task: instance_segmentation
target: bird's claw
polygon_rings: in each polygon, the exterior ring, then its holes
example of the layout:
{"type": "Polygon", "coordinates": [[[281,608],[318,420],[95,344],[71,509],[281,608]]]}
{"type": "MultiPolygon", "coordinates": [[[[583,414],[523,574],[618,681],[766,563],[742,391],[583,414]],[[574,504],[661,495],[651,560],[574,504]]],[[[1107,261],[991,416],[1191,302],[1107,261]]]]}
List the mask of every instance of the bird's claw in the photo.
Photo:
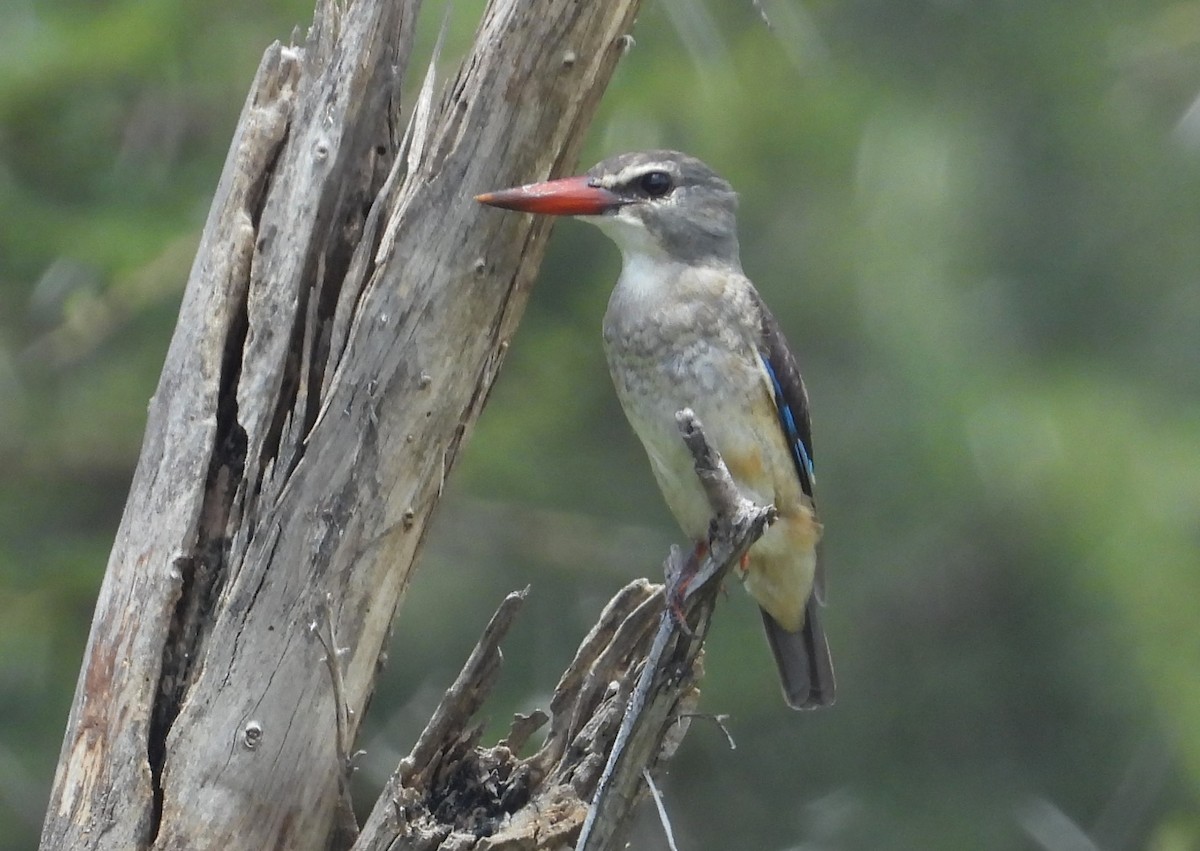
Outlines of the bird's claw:
{"type": "Polygon", "coordinates": [[[674,586],[667,589],[666,596],[666,607],[678,629],[689,638],[695,638],[695,634],[688,623],[683,606],[688,577],[674,586]]]}
{"type": "Polygon", "coordinates": [[[698,573],[703,559],[709,549],[708,542],[699,542],[690,556],[673,576],[669,575],[666,590],[666,607],[680,631],[690,638],[695,638],[694,633],[687,621],[684,605],[688,595],[688,589],[698,573]]]}

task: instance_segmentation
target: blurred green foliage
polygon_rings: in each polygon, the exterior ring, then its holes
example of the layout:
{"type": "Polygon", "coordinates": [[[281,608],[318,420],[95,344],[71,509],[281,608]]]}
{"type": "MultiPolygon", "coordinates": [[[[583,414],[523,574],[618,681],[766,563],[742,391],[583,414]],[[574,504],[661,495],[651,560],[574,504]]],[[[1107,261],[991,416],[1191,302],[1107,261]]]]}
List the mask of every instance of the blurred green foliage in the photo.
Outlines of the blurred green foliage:
{"type": "MultiPolygon", "coordinates": [[[[728,714],[735,751],[716,727],[698,720],[663,786],[683,849],[1200,849],[1200,2],[1043,2],[649,0],[580,165],[632,147],[675,146],[705,158],[741,190],[743,263],[787,329],[810,384],[830,587],[827,620],[840,678],[837,707],[800,716],[784,710],[753,609],[734,588],[710,643],[703,708],[728,714]]],[[[192,254],[243,97],[262,49],[311,17],[308,2],[8,0],[0,15],[0,519],[0,850],[35,843],[94,601],[192,254]]],[[[541,703],[603,602],[628,577],[654,573],[675,531],[610,390],[597,333],[618,255],[597,232],[570,222],[560,227],[507,365],[453,483],[397,630],[390,669],[368,717],[360,799],[367,800],[413,737],[503,592],[533,583],[491,719],[541,703]]],[[[481,4],[455,7],[448,57],[468,45],[481,4]]],[[[635,834],[636,848],[666,848],[650,813],[635,834]]],[[[428,8],[423,25],[426,49],[441,11],[428,8]]]]}

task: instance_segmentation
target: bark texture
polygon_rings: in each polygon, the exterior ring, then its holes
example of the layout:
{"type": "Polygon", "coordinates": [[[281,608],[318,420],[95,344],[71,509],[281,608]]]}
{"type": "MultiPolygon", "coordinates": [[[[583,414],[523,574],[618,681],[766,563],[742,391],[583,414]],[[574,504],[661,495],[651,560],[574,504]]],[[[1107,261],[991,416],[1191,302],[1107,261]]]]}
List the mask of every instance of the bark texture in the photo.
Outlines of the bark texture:
{"type": "Polygon", "coordinates": [[[474,46],[446,87],[426,87],[409,132],[399,133],[399,90],[411,49],[418,0],[321,0],[304,43],[268,48],[245,105],[192,271],[158,389],[151,401],[144,446],[103,582],[41,840],[43,849],[317,849],[354,839],[341,807],[346,751],[370,694],[380,654],[441,487],[485,399],[521,313],[547,236],[547,222],[483,211],[471,199],[477,191],[553,176],[571,168],[597,101],[623,49],[638,0],[589,3],[496,0],[487,6],[474,46]]]}

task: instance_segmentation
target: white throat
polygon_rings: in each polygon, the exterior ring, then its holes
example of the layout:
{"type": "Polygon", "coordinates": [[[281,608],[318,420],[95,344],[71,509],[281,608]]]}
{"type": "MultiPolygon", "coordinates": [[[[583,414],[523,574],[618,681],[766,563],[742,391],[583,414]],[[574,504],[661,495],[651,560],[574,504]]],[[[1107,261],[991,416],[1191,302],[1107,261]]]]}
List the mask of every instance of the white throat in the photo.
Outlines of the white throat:
{"type": "Polygon", "coordinates": [[[622,269],[616,288],[627,299],[640,302],[656,300],[669,293],[673,283],[683,271],[683,264],[668,255],[646,229],[641,221],[631,216],[624,216],[619,211],[616,215],[592,217],[585,219],[595,225],[614,241],[622,253],[622,269]]]}
{"type": "Polygon", "coordinates": [[[669,258],[665,254],[622,250],[622,269],[616,286],[630,299],[642,302],[655,301],[667,296],[674,290],[676,281],[684,270],[683,264],[669,258]]]}

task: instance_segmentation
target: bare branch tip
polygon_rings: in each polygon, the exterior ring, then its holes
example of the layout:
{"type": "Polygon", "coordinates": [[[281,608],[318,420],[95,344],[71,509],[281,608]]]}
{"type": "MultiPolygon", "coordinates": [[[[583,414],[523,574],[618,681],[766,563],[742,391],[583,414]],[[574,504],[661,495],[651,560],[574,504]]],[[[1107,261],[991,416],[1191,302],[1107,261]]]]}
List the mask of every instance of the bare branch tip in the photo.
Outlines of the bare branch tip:
{"type": "Polygon", "coordinates": [[[675,417],[677,423],[681,429],[687,426],[694,427],[699,422],[694,412],[689,406],[676,412],[675,417]]]}
{"type": "Polygon", "coordinates": [[[666,836],[669,848],[673,851],[678,851],[678,847],[662,795],[648,769],[643,769],[643,777],[655,803],[658,815],[666,836]]]}
{"type": "Polygon", "coordinates": [[[520,590],[510,592],[506,597],[506,602],[517,603],[525,601],[528,597],[531,590],[531,584],[520,590]]]}

